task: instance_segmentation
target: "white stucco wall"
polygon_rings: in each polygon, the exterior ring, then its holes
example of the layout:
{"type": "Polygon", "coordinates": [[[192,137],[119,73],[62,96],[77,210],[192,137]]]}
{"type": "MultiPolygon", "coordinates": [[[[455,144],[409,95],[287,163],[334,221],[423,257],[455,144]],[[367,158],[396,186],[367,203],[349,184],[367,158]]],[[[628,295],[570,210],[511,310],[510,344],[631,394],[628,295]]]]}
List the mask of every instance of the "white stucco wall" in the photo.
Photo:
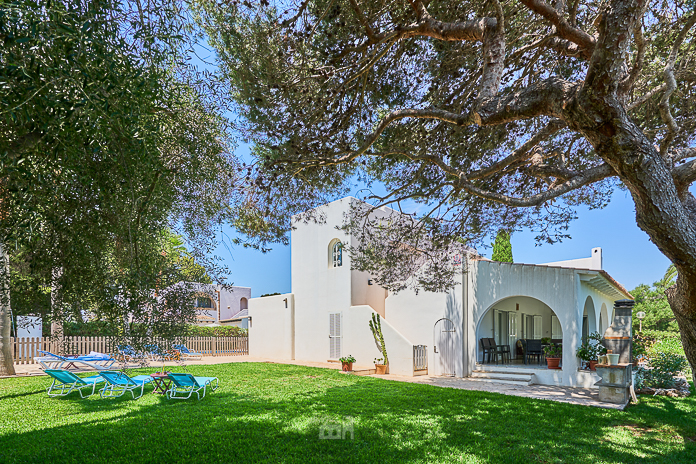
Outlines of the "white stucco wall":
{"type": "Polygon", "coordinates": [[[43,336],[42,331],[42,318],[34,316],[17,316],[16,321],[16,337],[21,338],[40,338],[43,336]]]}
{"type": "Polygon", "coordinates": [[[249,345],[249,356],[289,360],[294,359],[295,336],[294,329],[294,299],[292,293],[273,296],[256,298],[249,300],[249,314],[251,321],[248,327],[249,345]]]}
{"type": "Polygon", "coordinates": [[[602,270],[603,268],[602,249],[598,247],[591,250],[591,256],[587,258],[583,258],[567,260],[541,264],[539,265],[550,266],[556,266],[583,269],[602,270]]]}
{"type": "Polygon", "coordinates": [[[457,331],[452,336],[452,345],[456,348],[452,354],[456,377],[464,376],[464,353],[462,339],[464,317],[462,303],[462,286],[458,285],[448,293],[405,290],[389,295],[386,301],[386,320],[414,345],[426,345],[428,352],[428,373],[432,375],[438,375],[442,352],[436,353],[433,348],[435,341],[435,324],[441,319],[446,318],[452,321],[457,331]]]}
{"type": "Polygon", "coordinates": [[[292,287],[295,303],[296,350],[295,355],[297,360],[319,361],[324,362],[329,359],[329,314],[341,312],[351,307],[351,282],[350,258],[344,249],[343,256],[343,265],[335,268],[329,267],[330,243],[336,238],[347,244],[349,237],[335,227],[344,222],[344,213],[348,211],[351,199],[345,198],[321,207],[320,213],[324,215],[325,221],[321,223],[294,221],[295,228],[291,233],[291,259],[292,287]]]}
{"type": "Polygon", "coordinates": [[[387,290],[378,285],[373,280],[371,285],[372,276],[367,272],[351,270],[351,300],[352,306],[368,305],[383,317],[385,314],[385,301],[387,297],[387,290]]]}
{"type": "MultiPolygon", "coordinates": [[[[354,306],[343,312],[344,342],[344,355],[353,355],[356,359],[356,364],[360,366],[370,366],[376,358],[380,358],[381,354],[375,341],[369,326],[371,315],[376,313],[370,306],[354,306]]],[[[386,320],[381,319],[381,327],[389,362],[389,373],[400,375],[413,375],[413,344],[408,340],[386,320]]]]}

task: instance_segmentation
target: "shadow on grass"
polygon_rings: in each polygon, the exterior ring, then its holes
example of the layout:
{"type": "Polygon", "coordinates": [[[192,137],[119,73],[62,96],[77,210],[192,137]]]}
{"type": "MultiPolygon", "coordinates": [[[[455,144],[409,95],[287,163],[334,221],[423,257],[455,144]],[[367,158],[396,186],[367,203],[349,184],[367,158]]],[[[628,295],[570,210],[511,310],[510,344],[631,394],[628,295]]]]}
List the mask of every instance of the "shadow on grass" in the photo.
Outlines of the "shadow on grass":
{"type": "Polygon", "coordinates": [[[24,426],[3,426],[0,430],[0,463],[57,462],[99,459],[115,462],[383,462],[488,462],[492,463],[565,462],[696,462],[696,447],[686,439],[696,434],[695,400],[651,400],[625,413],[540,400],[343,375],[332,371],[294,366],[252,364],[242,365],[191,367],[192,373],[220,376],[221,388],[202,400],[173,401],[149,393],[135,402],[127,396],[114,400],[68,398],[46,400],[41,394],[20,399],[26,403],[26,414],[44,414],[43,418],[26,418],[24,426]],[[328,425],[352,428],[353,440],[320,440],[321,429],[328,425]],[[641,424],[638,428],[625,424],[641,424]]]}

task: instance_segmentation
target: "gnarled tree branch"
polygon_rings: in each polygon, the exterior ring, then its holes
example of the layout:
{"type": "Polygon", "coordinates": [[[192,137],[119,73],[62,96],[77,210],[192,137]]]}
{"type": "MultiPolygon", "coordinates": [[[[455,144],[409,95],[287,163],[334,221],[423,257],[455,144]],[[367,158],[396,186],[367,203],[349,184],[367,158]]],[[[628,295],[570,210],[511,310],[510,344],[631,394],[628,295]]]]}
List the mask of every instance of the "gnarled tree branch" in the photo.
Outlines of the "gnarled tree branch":
{"type": "Polygon", "coordinates": [[[590,59],[595,47],[596,39],[584,31],[568,23],[560,12],[542,0],[521,0],[522,3],[535,13],[543,17],[554,25],[560,37],[570,41],[578,45],[581,49],[581,56],[586,59],[590,59]]]}
{"type": "Polygon", "coordinates": [[[582,174],[571,179],[566,182],[534,195],[523,198],[519,198],[485,190],[476,186],[463,176],[459,180],[455,187],[482,198],[506,205],[516,207],[523,207],[538,206],[550,200],[581,187],[615,175],[614,171],[607,163],[602,165],[589,169],[582,174]]]}

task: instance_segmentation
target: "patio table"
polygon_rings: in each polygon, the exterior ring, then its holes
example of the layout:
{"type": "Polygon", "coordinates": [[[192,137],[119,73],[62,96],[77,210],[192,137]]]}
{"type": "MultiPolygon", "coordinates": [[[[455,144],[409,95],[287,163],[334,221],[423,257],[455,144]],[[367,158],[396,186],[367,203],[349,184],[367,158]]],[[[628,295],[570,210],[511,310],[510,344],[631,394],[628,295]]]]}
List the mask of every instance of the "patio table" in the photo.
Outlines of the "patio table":
{"type": "Polygon", "coordinates": [[[158,372],[149,375],[153,380],[154,389],[152,394],[165,394],[170,389],[172,382],[168,376],[168,372],[158,372]]]}

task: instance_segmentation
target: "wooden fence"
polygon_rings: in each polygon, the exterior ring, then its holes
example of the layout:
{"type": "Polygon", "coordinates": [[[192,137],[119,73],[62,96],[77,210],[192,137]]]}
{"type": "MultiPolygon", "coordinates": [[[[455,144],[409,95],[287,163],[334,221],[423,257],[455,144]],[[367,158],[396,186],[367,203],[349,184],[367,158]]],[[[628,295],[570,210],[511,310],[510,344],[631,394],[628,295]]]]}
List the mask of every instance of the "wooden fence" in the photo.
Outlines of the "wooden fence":
{"type": "MultiPolygon", "coordinates": [[[[109,337],[65,337],[61,339],[41,337],[37,338],[11,338],[11,344],[13,352],[14,364],[34,364],[34,357],[42,355],[39,350],[65,355],[85,355],[93,351],[102,353],[115,354],[117,350],[117,340],[109,337]]],[[[248,337],[188,337],[182,341],[190,351],[198,352],[206,356],[221,356],[248,355],[248,337]]]]}

